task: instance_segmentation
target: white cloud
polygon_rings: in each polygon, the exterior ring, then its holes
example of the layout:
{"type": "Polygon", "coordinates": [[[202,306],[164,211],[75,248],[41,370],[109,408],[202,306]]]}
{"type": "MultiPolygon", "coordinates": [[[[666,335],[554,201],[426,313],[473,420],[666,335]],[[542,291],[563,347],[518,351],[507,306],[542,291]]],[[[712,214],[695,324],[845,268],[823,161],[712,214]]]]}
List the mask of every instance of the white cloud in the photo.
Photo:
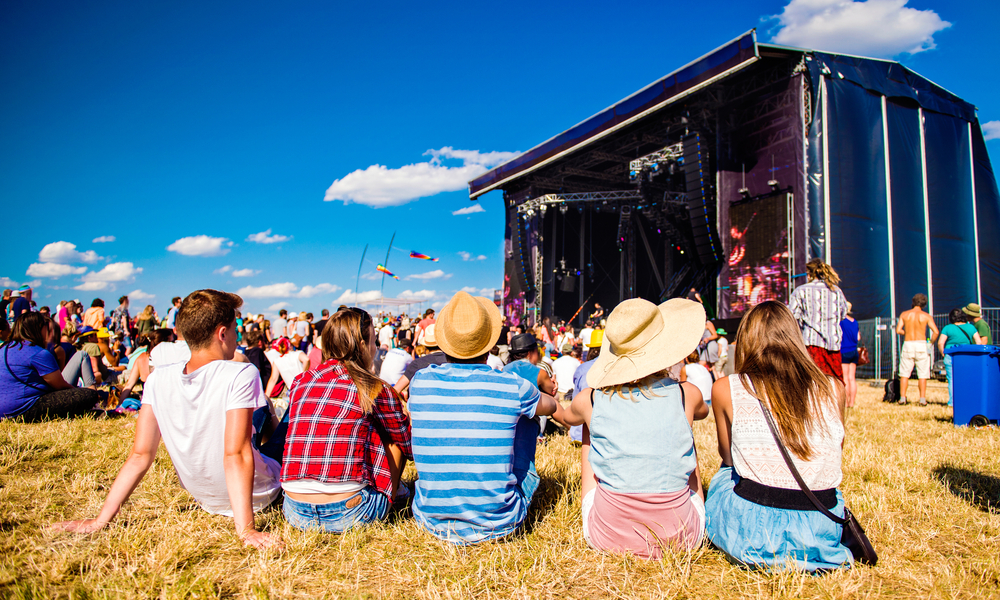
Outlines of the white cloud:
{"type": "Polygon", "coordinates": [[[131,299],[129,300],[146,300],[156,298],[155,294],[149,294],[144,292],[140,289],[137,289],[126,295],[131,299]]]}
{"type": "Polygon", "coordinates": [[[230,248],[234,244],[226,238],[216,237],[212,237],[205,235],[198,235],[179,239],[167,247],[167,250],[186,256],[221,256],[230,252],[230,248]]]}
{"type": "Polygon", "coordinates": [[[274,304],[273,304],[266,309],[273,316],[277,316],[279,311],[282,309],[285,309],[291,305],[287,302],[279,302],[274,304]]]}
{"type": "MultiPolygon", "coordinates": [[[[0,286],[7,288],[15,288],[19,287],[22,283],[14,280],[8,277],[0,277],[0,286]]],[[[41,280],[36,279],[25,283],[29,286],[33,289],[39,287],[43,284],[41,280]]]]}
{"type": "Polygon", "coordinates": [[[74,287],[73,289],[83,291],[96,291],[103,290],[107,288],[109,284],[103,281],[93,281],[89,282],[86,282],[74,287]]]}
{"type": "Polygon", "coordinates": [[[463,261],[474,261],[485,260],[488,258],[484,255],[474,255],[468,252],[464,251],[459,251],[457,254],[461,257],[463,261]]]}
{"type": "Polygon", "coordinates": [[[984,134],[985,140],[1000,139],[1000,121],[994,120],[982,124],[982,130],[984,134]]]}
{"type": "Polygon", "coordinates": [[[485,212],[485,210],[479,202],[472,205],[452,212],[453,215],[467,215],[469,214],[485,212]]]}
{"type": "Polygon", "coordinates": [[[466,286],[460,289],[460,291],[465,292],[471,294],[475,294],[477,291],[479,289],[472,286],[466,286]]]}
{"type": "Polygon", "coordinates": [[[85,252],[80,252],[76,250],[76,245],[65,241],[59,241],[45,245],[39,254],[39,260],[44,263],[55,263],[68,264],[81,262],[91,264],[97,262],[101,257],[96,254],[92,249],[85,252]]]}
{"type": "Polygon", "coordinates": [[[213,271],[214,274],[224,274],[232,270],[234,268],[230,265],[226,265],[222,267],[213,271]]]}
{"type": "Polygon", "coordinates": [[[905,53],[914,54],[935,48],[933,35],[951,25],[932,10],[922,10],[906,7],[907,0],[791,0],[780,14],[769,17],[777,20],[780,27],[771,40],[776,43],[807,48],[868,56],[889,58],[905,53]]]}
{"type": "Polygon", "coordinates": [[[405,277],[406,280],[420,280],[443,279],[449,279],[452,274],[446,274],[443,270],[437,269],[429,272],[418,274],[412,274],[405,277]]]}
{"type": "Polygon", "coordinates": [[[232,271],[232,277],[248,277],[253,276],[261,272],[260,271],[247,268],[243,269],[240,269],[232,271]]]}
{"type": "Polygon", "coordinates": [[[361,279],[376,281],[381,279],[382,275],[380,272],[375,271],[367,273],[360,276],[361,279]]]}
{"type": "Polygon", "coordinates": [[[343,294],[330,305],[337,306],[343,304],[356,304],[378,300],[383,295],[377,290],[361,292],[356,295],[353,290],[346,290],[343,294]]]}
{"type": "Polygon", "coordinates": [[[115,236],[101,236],[92,240],[92,243],[108,243],[117,241],[115,236]]]}
{"type": "Polygon", "coordinates": [[[87,271],[87,267],[74,267],[70,265],[46,262],[41,263],[34,263],[29,266],[26,272],[27,275],[33,277],[55,278],[69,275],[81,275],[87,271]]]}
{"type": "Polygon", "coordinates": [[[445,301],[438,301],[431,304],[431,307],[435,309],[440,309],[445,305],[445,301]]]}
{"type": "Polygon", "coordinates": [[[143,268],[135,268],[132,262],[120,262],[109,264],[99,271],[88,273],[81,280],[86,283],[101,282],[117,282],[130,280],[143,271],[143,268]]]}
{"type": "Polygon", "coordinates": [[[247,237],[245,241],[264,244],[281,243],[292,239],[292,236],[287,236],[275,234],[276,235],[270,235],[272,231],[269,227],[266,231],[253,234],[247,237]]]}
{"type": "Polygon", "coordinates": [[[461,291],[474,295],[482,296],[492,298],[494,292],[494,288],[477,288],[473,286],[468,286],[461,288],[460,292],[461,291]]]}
{"type": "Polygon", "coordinates": [[[342,200],[345,204],[353,202],[377,208],[400,205],[424,197],[432,196],[439,193],[466,189],[468,182],[491,168],[517,156],[517,152],[491,152],[481,153],[475,150],[455,150],[448,146],[437,150],[429,150],[424,154],[432,156],[429,161],[412,164],[393,169],[377,164],[362,170],[356,170],[340,179],[334,181],[325,193],[324,201],[342,200]],[[441,163],[443,159],[461,160],[462,166],[448,166],[441,163]]]}
{"type": "Polygon", "coordinates": [[[320,294],[331,293],[338,291],[341,287],[327,283],[322,283],[315,286],[306,285],[300,289],[293,283],[287,282],[260,286],[246,286],[237,290],[237,294],[245,298],[288,298],[292,297],[301,298],[310,298],[320,294]]]}
{"type": "Polygon", "coordinates": [[[415,291],[407,290],[398,295],[398,298],[403,299],[424,301],[432,299],[436,294],[436,292],[431,290],[425,290],[415,291]]]}

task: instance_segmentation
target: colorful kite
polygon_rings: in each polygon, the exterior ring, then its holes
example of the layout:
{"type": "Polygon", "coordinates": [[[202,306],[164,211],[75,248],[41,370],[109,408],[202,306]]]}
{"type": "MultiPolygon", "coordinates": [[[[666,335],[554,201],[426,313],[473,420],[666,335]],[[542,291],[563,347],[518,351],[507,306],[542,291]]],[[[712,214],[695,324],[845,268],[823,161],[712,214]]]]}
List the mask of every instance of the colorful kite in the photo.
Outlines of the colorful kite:
{"type": "Polygon", "coordinates": [[[385,267],[383,265],[379,264],[378,266],[377,264],[377,271],[381,272],[399,281],[399,277],[395,275],[391,272],[385,267]]]}
{"type": "Polygon", "coordinates": [[[419,253],[411,250],[409,257],[412,258],[425,260],[429,260],[433,262],[438,262],[440,258],[433,258],[425,254],[419,253]]]}

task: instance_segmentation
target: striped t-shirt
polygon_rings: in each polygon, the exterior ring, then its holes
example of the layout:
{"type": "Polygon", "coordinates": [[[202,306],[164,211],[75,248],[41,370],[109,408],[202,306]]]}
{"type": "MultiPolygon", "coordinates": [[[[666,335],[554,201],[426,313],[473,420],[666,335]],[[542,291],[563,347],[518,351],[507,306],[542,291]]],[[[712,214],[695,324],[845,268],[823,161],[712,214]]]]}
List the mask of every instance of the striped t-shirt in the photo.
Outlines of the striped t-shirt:
{"type": "Polygon", "coordinates": [[[517,375],[495,371],[485,364],[463,364],[447,363],[420,370],[410,384],[409,410],[411,419],[413,458],[419,475],[413,506],[414,516],[420,525],[439,538],[456,543],[473,543],[510,534],[524,520],[528,507],[517,488],[513,471],[515,428],[520,418],[533,418],[540,395],[536,387],[517,375]]]}

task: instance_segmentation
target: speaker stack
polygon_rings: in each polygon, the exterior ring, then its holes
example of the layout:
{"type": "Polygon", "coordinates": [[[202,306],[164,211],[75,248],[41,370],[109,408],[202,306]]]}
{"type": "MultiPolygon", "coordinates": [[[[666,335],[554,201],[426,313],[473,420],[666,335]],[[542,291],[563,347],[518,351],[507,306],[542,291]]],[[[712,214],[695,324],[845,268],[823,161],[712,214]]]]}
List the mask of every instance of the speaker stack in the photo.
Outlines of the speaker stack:
{"type": "Polygon", "coordinates": [[[693,233],[695,248],[701,263],[705,266],[713,265],[721,261],[721,246],[716,228],[716,211],[710,188],[709,177],[707,148],[699,133],[695,132],[683,137],[683,166],[685,175],[688,213],[693,233]]]}
{"type": "Polygon", "coordinates": [[[528,233],[526,229],[526,225],[514,208],[511,222],[513,227],[512,236],[512,253],[515,264],[518,281],[526,298],[533,298],[535,293],[533,270],[528,239],[528,233]]]}

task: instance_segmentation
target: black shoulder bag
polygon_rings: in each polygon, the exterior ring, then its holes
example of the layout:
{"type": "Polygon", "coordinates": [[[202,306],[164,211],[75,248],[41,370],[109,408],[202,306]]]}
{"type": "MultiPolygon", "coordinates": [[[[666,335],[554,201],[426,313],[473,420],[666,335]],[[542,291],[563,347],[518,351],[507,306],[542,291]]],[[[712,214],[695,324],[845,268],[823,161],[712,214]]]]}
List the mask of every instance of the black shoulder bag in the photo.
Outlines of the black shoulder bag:
{"type": "Polygon", "coordinates": [[[836,523],[843,526],[841,543],[851,551],[856,562],[872,566],[876,565],[878,558],[877,554],[860,523],[847,507],[844,508],[845,518],[838,517],[827,509],[823,505],[806,485],[794,465],[787,451],[780,440],[771,414],[767,407],[761,401],[761,406],[766,422],[784,460],[790,471],[800,488],[817,510],[836,523]]]}

